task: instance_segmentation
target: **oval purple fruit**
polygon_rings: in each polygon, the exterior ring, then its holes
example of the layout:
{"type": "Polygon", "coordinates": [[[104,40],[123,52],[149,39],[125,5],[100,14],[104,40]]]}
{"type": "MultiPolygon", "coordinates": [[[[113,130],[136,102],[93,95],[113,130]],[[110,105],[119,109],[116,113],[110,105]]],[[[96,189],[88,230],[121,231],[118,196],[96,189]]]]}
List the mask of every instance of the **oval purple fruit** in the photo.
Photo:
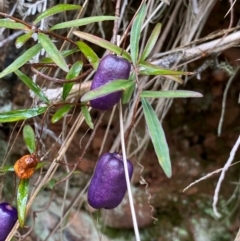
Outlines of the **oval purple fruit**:
{"type": "Polygon", "coordinates": [[[13,207],[9,204],[5,202],[4,203],[0,203],[0,241],[5,241],[6,238],[12,229],[12,228],[16,222],[18,218],[17,216],[17,212],[16,208],[13,207]]]}
{"type": "MultiPolygon", "coordinates": [[[[91,206],[96,209],[104,208],[107,209],[112,209],[118,206],[121,202],[126,192],[127,188],[124,169],[123,159],[121,155],[117,153],[104,153],[98,161],[92,178],[90,184],[88,191],[88,201],[91,206]]],[[[129,177],[132,178],[133,169],[133,165],[128,159],[127,161],[129,177]]]]}
{"type": "MultiPolygon", "coordinates": [[[[119,79],[128,79],[130,74],[131,66],[129,62],[123,58],[112,54],[109,54],[102,58],[100,62],[97,70],[92,82],[91,89],[92,90],[97,88],[111,81],[119,79]]],[[[107,95],[90,101],[90,104],[93,108],[101,110],[107,110],[111,108],[116,104],[118,103],[121,98],[122,92],[123,91],[117,91],[119,92],[112,93],[107,95]]]]}

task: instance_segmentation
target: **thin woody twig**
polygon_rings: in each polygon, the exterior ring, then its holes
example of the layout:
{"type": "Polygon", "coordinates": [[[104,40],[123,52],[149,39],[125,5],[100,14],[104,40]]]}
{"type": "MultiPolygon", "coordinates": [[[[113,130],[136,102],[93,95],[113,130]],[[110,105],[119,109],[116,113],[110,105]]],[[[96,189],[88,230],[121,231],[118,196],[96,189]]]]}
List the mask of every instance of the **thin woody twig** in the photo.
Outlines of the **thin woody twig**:
{"type": "Polygon", "coordinates": [[[123,119],[122,106],[120,102],[119,106],[120,110],[119,113],[120,129],[121,141],[122,153],[124,168],[126,182],[127,186],[129,202],[130,206],[131,213],[133,224],[135,235],[136,241],[140,241],[140,237],[138,225],[133,199],[133,195],[132,194],[130,180],[128,170],[126,155],[126,150],[125,146],[124,133],[123,119]]]}
{"type": "MultiPolygon", "coordinates": [[[[30,65],[34,67],[35,68],[42,68],[46,67],[51,68],[58,68],[58,66],[54,63],[43,63],[39,62],[41,63],[26,63],[26,65],[30,65]]],[[[90,67],[91,69],[91,65],[89,64],[84,64],[83,67],[88,68],[90,67]]],[[[72,64],[68,64],[69,67],[72,67],[72,64]]]]}
{"type": "Polygon", "coordinates": [[[45,33],[43,34],[49,35],[58,39],[63,39],[61,40],[67,41],[75,45],[76,45],[76,43],[70,39],[61,35],[59,35],[55,33],[47,31],[42,30],[33,25],[31,25],[27,23],[26,22],[12,16],[5,13],[0,12],[0,16],[5,16],[3,17],[9,18],[15,21],[16,22],[23,24],[23,25],[27,27],[26,28],[25,30],[34,30],[36,32],[45,33]]]}
{"type": "Polygon", "coordinates": [[[153,52],[159,52],[161,49],[163,45],[164,41],[169,33],[170,29],[171,29],[172,25],[176,18],[176,16],[179,12],[179,8],[181,7],[182,1],[183,0],[181,0],[177,1],[177,2],[173,12],[172,11],[171,16],[165,28],[164,29],[163,33],[161,33],[161,37],[159,38],[157,46],[155,47],[153,52]]]}
{"type": "Polygon", "coordinates": [[[199,10],[197,0],[192,0],[192,5],[193,13],[197,15],[199,12],[199,10]]]}
{"type": "Polygon", "coordinates": [[[60,79],[48,76],[49,75],[46,75],[39,71],[35,68],[32,66],[31,65],[31,69],[35,74],[40,76],[45,79],[52,81],[54,83],[62,84],[65,83],[70,83],[79,81],[84,78],[92,71],[91,69],[86,71],[86,72],[75,78],[71,80],[60,79]]]}
{"type": "MultiPolygon", "coordinates": [[[[118,27],[119,23],[118,25],[119,19],[115,19],[117,20],[114,20],[114,24],[113,33],[112,41],[115,45],[117,43],[117,39],[118,27]]],[[[121,0],[117,0],[115,10],[115,16],[118,17],[120,16],[120,10],[121,0]]]]}
{"type": "Polygon", "coordinates": [[[16,32],[15,32],[11,35],[4,39],[0,42],[0,48],[4,46],[6,44],[12,41],[18,37],[25,32],[21,30],[16,32]]]}
{"type": "MultiPolygon", "coordinates": [[[[189,188],[202,181],[207,179],[213,175],[218,173],[222,171],[223,169],[224,168],[219,168],[221,169],[218,169],[210,173],[209,173],[206,175],[198,179],[191,183],[185,188],[183,189],[183,193],[184,192],[189,189],[189,188]]],[[[230,165],[233,166],[237,164],[239,164],[239,162],[236,162],[230,165]]]]}
{"type": "Polygon", "coordinates": [[[240,228],[239,228],[236,238],[235,237],[234,241],[240,241],[240,228]]]}
{"type": "Polygon", "coordinates": [[[231,164],[235,156],[237,150],[240,144],[240,136],[239,136],[230,153],[230,155],[227,161],[222,170],[222,172],[220,176],[216,187],[215,190],[213,201],[212,207],[213,205],[213,210],[216,216],[219,217],[220,217],[220,214],[218,213],[216,205],[217,205],[219,193],[222,182],[224,179],[226,171],[227,171],[231,164]]]}
{"type": "Polygon", "coordinates": [[[103,112],[99,117],[94,126],[94,128],[85,147],[84,148],[84,149],[81,155],[78,160],[74,165],[73,169],[62,179],[55,184],[55,186],[56,186],[67,180],[74,172],[78,166],[79,164],[82,160],[86,152],[94,137],[96,133],[97,129],[101,123],[102,121],[103,115],[104,117],[105,112],[103,112]]]}
{"type": "Polygon", "coordinates": [[[231,5],[228,11],[224,17],[225,17],[229,14],[230,10],[231,12],[234,5],[236,2],[236,0],[233,2],[231,1],[233,0],[230,1],[231,5]]]}
{"type": "Polygon", "coordinates": [[[120,44],[119,45],[123,42],[123,48],[125,47],[125,43],[127,35],[130,30],[131,25],[132,27],[133,22],[141,8],[144,3],[145,1],[146,3],[146,0],[142,0],[142,1],[138,9],[135,13],[131,21],[123,34],[120,40],[120,44]]]}
{"type": "Polygon", "coordinates": [[[218,126],[218,136],[222,135],[221,134],[223,122],[226,108],[226,101],[229,88],[233,80],[238,72],[240,68],[240,67],[237,67],[234,72],[231,76],[228,82],[224,91],[222,104],[222,108],[221,115],[218,126]]]}
{"type": "Polygon", "coordinates": [[[3,17],[11,19],[18,23],[20,23],[27,27],[30,31],[31,30],[33,26],[27,23],[26,22],[12,16],[6,13],[0,12],[0,16],[4,16],[3,17]]]}

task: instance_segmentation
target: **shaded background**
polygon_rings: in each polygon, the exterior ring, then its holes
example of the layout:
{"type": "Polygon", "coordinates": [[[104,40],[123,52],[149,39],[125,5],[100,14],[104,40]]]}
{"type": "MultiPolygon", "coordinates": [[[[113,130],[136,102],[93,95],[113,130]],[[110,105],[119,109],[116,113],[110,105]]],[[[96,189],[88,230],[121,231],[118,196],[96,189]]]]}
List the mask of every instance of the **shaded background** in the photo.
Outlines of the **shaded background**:
{"type": "MultiPolygon", "coordinates": [[[[240,88],[239,73],[235,77],[229,89],[226,104],[226,111],[221,136],[217,137],[217,130],[221,114],[223,94],[229,79],[237,66],[240,56],[240,49],[236,47],[224,51],[217,56],[206,54],[197,61],[191,60],[187,66],[189,71],[195,71],[205,63],[211,63],[201,74],[201,79],[191,78],[178,88],[197,91],[203,94],[203,99],[176,99],[167,113],[163,121],[163,125],[170,151],[173,173],[172,179],[166,178],[159,165],[152,146],[148,141],[145,145],[147,150],[132,157],[135,168],[133,180],[133,192],[136,202],[138,221],[141,233],[141,240],[160,241],[176,240],[183,241],[196,241],[215,240],[222,241],[233,240],[239,228],[239,163],[232,167],[227,172],[219,197],[218,208],[222,215],[221,219],[217,219],[212,210],[213,193],[220,174],[216,174],[183,192],[184,188],[192,182],[211,172],[223,167],[227,160],[230,152],[239,135],[239,127],[240,114],[238,101],[240,88]],[[147,188],[138,181],[143,177],[147,184],[147,188]],[[224,63],[220,67],[213,63],[216,61],[224,63]]],[[[60,230],[52,231],[61,218],[60,210],[65,209],[73,202],[78,192],[83,189],[92,174],[111,112],[105,115],[97,131],[96,135],[78,169],[78,173],[73,174],[69,180],[67,195],[64,197],[66,187],[65,182],[53,192],[48,186],[41,192],[33,204],[28,220],[28,225],[33,226],[33,211],[45,209],[50,200],[50,207],[38,213],[35,219],[34,230],[27,236],[25,240],[60,240],[61,234],[60,230]]],[[[76,240],[134,240],[131,217],[127,197],[118,208],[111,211],[100,210],[96,212],[87,205],[85,194],[83,195],[67,217],[62,223],[62,234],[63,240],[71,241],[76,240]]],[[[0,101],[1,113],[11,108],[22,108],[29,107],[32,101],[30,97],[26,99],[27,88],[14,75],[10,75],[0,81],[0,101]]],[[[3,123],[0,127],[0,149],[2,153],[9,153],[7,163],[12,164],[19,158],[27,152],[21,134],[17,135],[21,123],[16,125],[3,123]]],[[[224,17],[230,6],[229,1],[214,1],[213,9],[205,16],[198,39],[218,30],[227,29],[230,23],[230,15],[224,17]]],[[[180,6],[168,33],[162,43],[161,54],[173,48],[173,43],[180,33],[184,37],[184,23],[187,9],[192,5],[191,1],[180,6]]],[[[91,133],[85,123],[77,132],[66,154],[69,164],[76,163],[91,133]]],[[[46,158],[47,162],[53,160],[61,145],[54,140],[62,132],[63,122],[52,125],[49,121],[47,128],[52,131],[53,136],[47,135],[42,138],[40,155],[52,148],[46,158]]],[[[114,15],[114,1],[90,1],[84,16],[89,16],[105,14],[114,15]]],[[[162,33],[165,30],[177,5],[177,1],[171,1],[170,7],[162,8],[161,13],[156,13],[154,21],[148,26],[147,37],[156,22],[162,22],[162,33]]],[[[1,69],[3,69],[25,50],[23,49],[16,50],[13,40],[1,48],[1,69]]],[[[1,179],[2,195],[1,200],[12,200],[15,187],[13,174],[7,174],[1,179]]],[[[112,32],[112,23],[104,23],[103,26],[93,25],[81,30],[87,31],[110,40],[112,32]]],[[[140,1],[130,1],[126,7],[119,33],[124,30],[138,8],[140,1]]],[[[109,151],[119,132],[118,114],[115,114],[111,127],[103,150],[109,151]]],[[[238,24],[240,12],[240,6],[237,0],[233,9],[233,19],[232,28],[238,24]]],[[[141,140],[145,132],[145,123],[142,119],[135,128],[136,136],[141,140]]],[[[66,166],[61,165],[53,177],[58,180],[66,175],[66,166]]],[[[72,15],[62,16],[51,18],[48,24],[73,19],[72,15]]],[[[71,127],[80,110],[76,109],[67,128],[71,127]]],[[[4,1],[9,3],[9,7],[5,7],[4,11],[10,12],[16,2],[4,1]]],[[[14,31],[4,31],[1,41],[12,35],[14,31]]],[[[101,57],[104,50],[90,44],[101,57]]],[[[24,16],[19,9],[13,14],[20,18],[24,16]]],[[[29,66],[24,66],[24,71],[32,75],[29,66]]],[[[92,115],[95,120],[100,113],[93,110],[92,115]]],[[[54,84],[48,83],[46,88],[58,88],[54,84]]],[[[49,7],[61,1],[48,1],[49,7]]],[[[39,173],[31,179],[33,184],[38,179],[39,173]]],[[[159,51],[152,53],[152,58],[156,59],[159,51]]],[[[31,13],[27,18],[29,22],[35,14],[31,13]]],[[[137,146],[133,139],[131,151],[137,146]]],[[[68,1],[68,3],[83,4],[78,1],[68,1]]],[[[34,122],[41,123],[41,118],[37,117],[34,122]]],[[[239,161],[239,150],[234,160],[239,161]]],[[[28,229],[22,229],[20,233],[25,234],[28,229]]],[[[161,1],[155,1],[155,8],[161,1]]],[[[28,47],[34,42],[30,42],[24,48],[28,47]]],[[[163,118],[161,111],[158,118],[163,118]]],[[[157,106],[157,100],[152,105],[157,106]]],[[[30,119],[29,124],[35,124],[30,119]]],[[[22,11],[27,12],[26,6],[22,11]]],[[[199,5],[205,1],[199,1],[199,5]]],[[[25,3],[35,3],[30,1],[25,3]]]]}

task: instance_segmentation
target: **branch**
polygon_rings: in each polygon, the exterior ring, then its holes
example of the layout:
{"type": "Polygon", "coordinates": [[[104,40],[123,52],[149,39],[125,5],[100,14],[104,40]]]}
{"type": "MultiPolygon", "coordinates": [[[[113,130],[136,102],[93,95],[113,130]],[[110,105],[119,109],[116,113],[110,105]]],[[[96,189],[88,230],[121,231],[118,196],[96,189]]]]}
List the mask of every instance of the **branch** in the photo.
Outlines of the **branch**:
{"type": "MultiPolygon", "coordinates": [[[[240,29],[239,31],[232,33],[225,37],[221,37],[215,40],[210,41],[202,44],[197,45],[191,48],[187,46],[179,48],[172,50],[170,54],[161,58],[157,60],[151,61],[152,64],[155,64],[161,67],[168,69],[172,68],[176,63],[180,66],[189,62],[192,62],[197,59],[203,58],[210,55],[218,54],[227,49],[235,46],[240,43],[240,29]]],[[[81,88],[78,84],[73,86],[70,97],[71,98],[79,94],[80,87],[81,89],[81,95],[87,91],[87,87],[89,91],[91,82],[86,82],[81,85],[81,88]]],[[[44,92],[50,100],[57,100],[57,96],[61,96],[60,94],[63,88],[58,88],[56,89],[49,89],[44,92]]],[[[207,36],[204,40],[208,39],[207,36]]],[[[224,34],[224,31],[221,33],[224,34]]]]}
{"type": "Polygon", "coordinates": [[[182,65],[193,61],[197,59],[200,59],[205,57],[209,55],[218,54],[225,50],[238,45],[240,42],[240,31],[239,31],[232,33],[225,37],[223,37],[195,46],[191,48],[178,48],[171,51],[173,53],[166,56],[152,62],[152,63],[167,69],[171,68],[174,64],[182,65]]]}

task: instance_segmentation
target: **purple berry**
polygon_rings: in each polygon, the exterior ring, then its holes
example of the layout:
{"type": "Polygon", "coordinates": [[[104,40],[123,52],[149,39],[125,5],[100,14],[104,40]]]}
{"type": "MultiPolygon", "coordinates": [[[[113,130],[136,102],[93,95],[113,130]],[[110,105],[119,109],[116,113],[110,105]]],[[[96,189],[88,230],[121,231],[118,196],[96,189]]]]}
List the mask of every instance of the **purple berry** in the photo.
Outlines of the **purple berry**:
{"type": "Polygon", "coordinates": [[[6,238],[12,229],[12,228],[16,222],[18,218],[17,216],[17,212],[16,208],[13,207],[9,204],[5,202],[4,203],[0,203],[0,241],[5,241],[6,238]]]}
{"type": "MultiPolygon", "coordinates": [[[[95,89],[111,81],[119,79],[128,79],[130,74],[131,66],[129,62],[123,58],[115,55],[109,54],[102,58],[100,62],[97,70],[92,82],[91,90],[95,89]]],[[[90,101],[90,104],[93,108],[101,110],[107,110],[111,108],[120,101],[122,93],[122,91],[117,91],[119,92],[112,93],[107,95],[90,101]]]]}
{"type": "MultiPolygon", "coordinates": [[[[107,209],[112,209],[118,206],[121,202],[126,192],[127,188],[124,169],[123,158],[120,154],[116,153],[106,153],[101,156],[96,165],[95,169],[88,191],[88,201],[91,206],[96,209],[104,208],[107,209]]],[[[129,176],[131,180],[133,170],[133,166],[131,162],[127,159],[128,170],[129,176]]]]}

